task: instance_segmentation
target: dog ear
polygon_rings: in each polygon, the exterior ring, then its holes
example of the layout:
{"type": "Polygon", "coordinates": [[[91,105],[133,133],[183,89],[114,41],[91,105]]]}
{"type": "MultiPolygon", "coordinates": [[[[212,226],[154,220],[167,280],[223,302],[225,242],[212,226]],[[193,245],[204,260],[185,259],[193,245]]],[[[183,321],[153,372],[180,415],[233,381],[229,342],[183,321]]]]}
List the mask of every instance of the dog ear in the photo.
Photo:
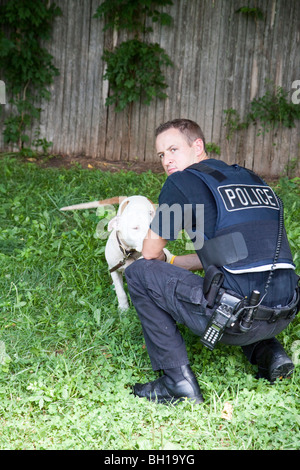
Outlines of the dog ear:
{"type": "Polygon", "coordinates": [[[113,229],[117,229],[118,227],[118,216],[113,217],[110,221],[109,220],[108,226],[107,228],[110,233],[113,229]]]}
{"type": "Polygon", "coordinates": [[[121,204],[128,197],[122,196],[118,196],[107,199],[98,201],[95,201],[68,206],[64,207],[59,210],[64,211],[81,209],[98,208],[98,207],[110,205],[115,204],[121,204]]]}
{"type": "Polygon", "coordinates": [[[148,200],[150,203],[152,207],[151,206],[150,213],[150,217],[153,219],[156,212],[156,210],[158,206],[158,204],[154,204],[149,198],[148,200]]]}
{"type": "Polygon", "coordinates": [[[129,203],[129,199],[128,198],[124,198],[120,204],[119,207],[118,213],[121,214],[129,203]]]}
{"type": "Polygon", "coordinates": [[[151,221],[152,221],[155,215],[155,211],[154,210],[150,210],[150,215],[151,221]]]}
{"type": "Polygon", "coordinates": [[[116,204],[120,204],[119,205],[124,201],[122,200],[127,199],[127,196],[116,196],[114,197],[98,201],[98,205],[101,206],[116,204]]]}

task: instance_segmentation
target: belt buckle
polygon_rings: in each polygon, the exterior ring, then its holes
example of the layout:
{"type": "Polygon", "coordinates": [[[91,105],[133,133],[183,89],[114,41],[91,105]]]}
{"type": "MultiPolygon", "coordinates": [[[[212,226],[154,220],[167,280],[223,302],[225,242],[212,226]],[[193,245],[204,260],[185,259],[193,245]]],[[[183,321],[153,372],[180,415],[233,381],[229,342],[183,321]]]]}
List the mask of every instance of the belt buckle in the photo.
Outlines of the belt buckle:
{"type": "Polygon", "coordinates": [[[281,309],[277,309],[275,308],[274,307],[273,312],[271,316],[268,320],[268,323],[274,323],[278,320],[281,313],[281,309]]]}
{"type": "Polygon", "coordinates": [[[287,319],[288,319],[292,318],[296,316],[298,312],[297,311],[297,306],[296,306],[293,308],[287,313],[286,318],[287,319]]]}

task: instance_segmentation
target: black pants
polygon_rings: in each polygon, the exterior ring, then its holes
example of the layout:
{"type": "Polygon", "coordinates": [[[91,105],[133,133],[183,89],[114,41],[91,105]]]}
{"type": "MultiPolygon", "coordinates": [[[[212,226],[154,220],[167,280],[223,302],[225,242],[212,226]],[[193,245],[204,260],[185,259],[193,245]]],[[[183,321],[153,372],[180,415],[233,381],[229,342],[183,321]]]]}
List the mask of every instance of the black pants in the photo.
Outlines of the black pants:
{"type": "MultiPolygon", "coordinates": [[[[201,336],[206,328],[208,318],[206,310],[206,301],[203,294],[203,278],[189,271],[160,261],[140,259],[132,264],[125,270],[125,274],[130,295],[141,323],[148,353],[150,358],[153,370],[160,370],[177,367],[188,364],[189,362],[183,338],[178,328],[177,323],[185,325],[197,335],[201,336]]],[[[226,344],[242,346],[244,353],[250,361],[257,342],[271,338],[278,334],[290,323],[290,319],[282,319],[273,324],[266,321],[254,321],[249,332],[241,333],[238,329],[231,331],[226,331],[221,341],[226,344]]]]}

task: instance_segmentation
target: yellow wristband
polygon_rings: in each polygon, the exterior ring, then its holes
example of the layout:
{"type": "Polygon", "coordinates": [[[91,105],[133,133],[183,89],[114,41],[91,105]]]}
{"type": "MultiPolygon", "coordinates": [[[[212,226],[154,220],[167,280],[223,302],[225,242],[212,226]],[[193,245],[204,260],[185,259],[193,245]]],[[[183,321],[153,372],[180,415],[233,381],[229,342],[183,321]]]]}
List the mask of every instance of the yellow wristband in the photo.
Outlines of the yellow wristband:
{"type": "Polygon", "coordinates": [[[174,263],[174,259],[177,257],[174,255],[173,255],[170,261],[170,264],[173,264],[174,263]]]}

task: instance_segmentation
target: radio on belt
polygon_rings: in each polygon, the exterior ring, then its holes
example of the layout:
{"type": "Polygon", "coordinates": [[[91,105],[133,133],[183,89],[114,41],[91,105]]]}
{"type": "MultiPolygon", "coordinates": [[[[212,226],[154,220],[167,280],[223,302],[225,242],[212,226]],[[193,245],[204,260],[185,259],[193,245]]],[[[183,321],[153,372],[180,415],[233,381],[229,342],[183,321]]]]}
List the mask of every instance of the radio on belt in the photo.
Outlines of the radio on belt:
{"type": "Polygon", "coordinates": [[[231,326],[235,323],[236,319],[234,312],[236,307],[242,300],[229,294],[225,292],[221,297],[220,301],[218,306],[212,315],[210,320],[204,333],[200,340],[208,349],[213,350],[216,344],[222,337],[227,326],[231,326]]]}

